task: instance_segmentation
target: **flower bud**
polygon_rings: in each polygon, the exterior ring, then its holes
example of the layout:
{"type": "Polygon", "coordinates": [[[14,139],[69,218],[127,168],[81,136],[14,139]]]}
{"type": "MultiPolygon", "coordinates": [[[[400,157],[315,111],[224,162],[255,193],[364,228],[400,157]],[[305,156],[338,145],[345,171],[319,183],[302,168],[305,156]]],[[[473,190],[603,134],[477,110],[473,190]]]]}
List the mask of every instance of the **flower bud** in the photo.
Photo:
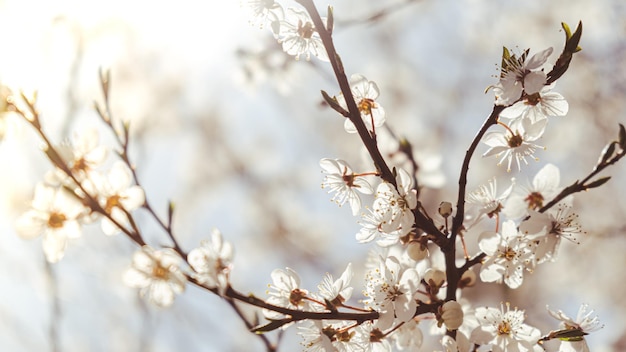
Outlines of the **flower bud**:
{"type": "Polygon", "coordinates": [[[445,218],[449,217],[452,213],[452,204],[449,202],[444,202],[446,201],[442,202],[441,201],[438,211],[441,216],[445,218]]]}
{"type": "Polygon", "coordinates": [[[461,288],[474,286],[476,282],[476,275],[474,271],[470,269],[468,269],[462,274],[458,287],[461,288]]]}
{"type": "Polygon", "coordinates": [[[437,269],[430,268],[425,271],[424,279],[429,286],[434,287],[440,288],[446,280],[446,276],[445,272],[442,271],[437,269]]]}
{"type": "Polygon", "coordinates": [[[442,320],[448,330],[456,330],[462,325],[463,321],[464,314],[461,305],[456,301],[447,301],[441,308],[441,318],[440,323],[442,320]]]}
{"type": "Polygon", "coordinates": [[[411,259],[416,260],[414,261],[419,261],[427,257],[428,255],[428,248],[419,242],[410,242],[407,248],[407,253],[411,259]]]}

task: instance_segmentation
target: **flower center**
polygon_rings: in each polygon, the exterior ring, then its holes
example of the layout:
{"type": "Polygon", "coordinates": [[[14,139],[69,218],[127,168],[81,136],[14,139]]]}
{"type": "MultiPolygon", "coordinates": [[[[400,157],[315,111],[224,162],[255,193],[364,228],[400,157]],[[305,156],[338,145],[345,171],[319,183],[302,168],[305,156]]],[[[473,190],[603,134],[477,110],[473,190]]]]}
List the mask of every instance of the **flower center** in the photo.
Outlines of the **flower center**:
{"type": "Polygon", "coordinates": [[[502,255],[505,259],[510,261],[514,259],[516,255],[516,251],[509,247],[507,247],[502,255]]]}
{"type": "Polygon", "coordinates": [[[327,327],[322,328],[322,334],[323,334],[328,337],[331,341],[336,341],[338,336],[336,336],[337,332],[337,330],[331,326],[327,326],[327,327]]]}
{"type": "Polygon", "coordinates": [[[83,158],[81,157],[80,159],[76,160],[72,166],[71,171],[74,172],[79,172],[81,171],[86,172],[89,168],[88,162],[83,158]]]}
{"type": "Polygon", "coordinates": [[[497,331],[499,335],[509,335],[511,332],[512,331],[510,323],[507,321],[502,321],[498,326],[498,327],[497,331]]]}
{"type": "Polygon", "coordinates": [[[168,275],[169,273],[168,269],[164,267],[159,264],[155,264],[157,265],[153,268],[152,273],[153,277],[158,278],[156,279],[166,280],[168,279],[168,275]]]}
{"type": "Polygon", "coordinates": [[[528,208],[531,209],[537,209],[542,207],[544,198],[542,194],[539,192],[531,192],[525,199],[525,200],[528,204],[528,208]]]}
{"type": "Polygon", "coordinates": [[[521,146],[523,143],[523,139],[521,135],[520,136],[518,132],[510,137],[509,137],[507,141],[510,148],[515,148],[521,146]]]}
{"type": "Polygon", "coordinates": [[[306,296],[306,292],[299,289],[295,289],[290,292],[289,300],[291,304],[295,306],[299,306],[302,301],[306,296]]]}
{"type": "Polygon", "coordinates": [[[311,22],[307,22],[303,24],[301,20],[300,21],[299,19],[297,32],[300,37],[304,39],[310,39],[315,31],[311,22]]]}
{"type": "Polygon", "coordinates": [[[49,228],[58,229],[58,228],[62,228],[64,223],[67,219],[65,215],[61,213],[56,212],[52,212],[49,217],[48,222],[47,224],[49,228]]]}
{"type": "Polygon", "coordinates": [[[357,104],[360,112],[367,115],[371,115],[372,113],[372,109],[376,109],[376,104],[374,100],[369,98],[364,98],[357,104]]]}
{"type": "Polygon", "coordinates": [[[377,328],[374,328],[370,333],[370,342],[381,342],[384,338],[385,336],[383,332],[377,328]]]}
{"type": "Polygon", "coordinates": [[[538,91],[526,97],[526,104],[530,105],[535,106],[541,101],[541,97],[538,91]]]}
{"type": "Polygon", "coordinates": [[[118,195],[114,195],[109,197],[108,196],[105,207],[105,211],[109,214],[110,214],[114,207],[118,207],[122,208],[121,204],[120,200],[121,202],[122,197],[118,195]]]}

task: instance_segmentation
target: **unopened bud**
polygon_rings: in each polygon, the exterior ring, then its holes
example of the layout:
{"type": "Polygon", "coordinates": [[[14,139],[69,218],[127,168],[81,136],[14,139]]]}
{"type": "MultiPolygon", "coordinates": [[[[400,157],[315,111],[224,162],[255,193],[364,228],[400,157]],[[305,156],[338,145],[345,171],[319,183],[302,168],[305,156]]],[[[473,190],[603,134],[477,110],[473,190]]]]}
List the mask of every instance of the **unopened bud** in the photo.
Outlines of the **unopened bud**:
{"type": "Polygon", "coordinates": [[[419,242],[410,242],[407,248],[407,253],[411,259],[416,260],[414,261],[419,261],[427,257],[428,255],[428,251],[427,247],[423,245],[419,242]]]}
{"type": "Polygon", "coordinates": [[[467,269],[462,275],[460,280],[459,281],[458,287],[461,288],[474,286],[476,282],[477,277],[474,271],[470,269],[467,269]]]}
{"type": "Polygon", "coordinates": [[[441,201],[438,211],[441,216],[445,218],[449,217],[452,213],[452,204],[449,202],[444,202],[446,201],[442,202],[441,201]]]}
{"type": "Polygon", "coordinates": [[[443,271],[436,269],[430,268],[425,271],[424,279],[429,286],[438,288],[442,286],[446,279],[446,275],[443,271]]]}
{"type": "Polygon", "coordinates": [[[443,322],[448,330],[456,330],[462,325],[463,321],[464,314],[461,305],[456,301],[447,301],[441,308],[441,318],[440,323],[443,322]]]}

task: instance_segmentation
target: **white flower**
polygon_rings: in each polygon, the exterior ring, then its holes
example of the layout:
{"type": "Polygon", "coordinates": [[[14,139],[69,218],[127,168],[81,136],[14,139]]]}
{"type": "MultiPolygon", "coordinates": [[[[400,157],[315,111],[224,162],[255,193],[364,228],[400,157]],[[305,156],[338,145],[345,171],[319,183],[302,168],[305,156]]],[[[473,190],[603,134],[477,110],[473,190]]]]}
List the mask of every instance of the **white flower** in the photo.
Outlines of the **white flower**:
{"type": "Polygon", "coordinates": [[[31,239],[43,234],[43,240],[42,244],[47,260],[53,263],[63,258],[68,239],[80,237],[81,233],[80,219],[86,213],[86,209],[76,197],[68,191],[61,187],[51,187],[39,182],[35,188],[34,197],[31,206],[32,208],[23,214],[17,219],[16,228],[19,235],[24,238],[31,239]]]}
{"type": "MultiPolygon", "coordinates": [[[[145,201],[145,195],[143,189],[137,185],[133,185],[133,178],[131,172],[122,161],[115,163],[105,178],[94,174],[90,179],[90,184],[87,188],[90,193],[95,192],[102,209],[120,224],[124,225],[128,223],[128,219],[130,212],[142,206],[145,201]]],[[[102,219],[102,229],[105,234],[110,235],[117,234],[120,230],[114,223],[104,216],[102,219]]]]}
{"type": "Polygon", "coordinates": [[[555,197],[560,191],[560,171],[554,164],[547,164],[533,177],[532,185],[528,186],[520,185],[510,197],[507,201],[503,211],[508,218],[517,219],[528,216],[529,209],[538,210],[543,207],[545,203],[555,197]]]}
{"type": "MultiPolygon", "coordinates": [[[[308,302],[305,298],[308,298],[308,291],[300,288],[300,277],[295,271],[287,267],[286,270],[278,269],[272,271],[271,276],[273,283],[267,286],[275,291],[270,291],[266,292],[271,296],[265,302],[278,306],[297,310],[309,307],[308,302]]],[[[263,312],[266,317],[270,319],[279,319],[283,317],[283,314],[268,310],[264,310],[263,312]]]]}
{"type": "Polygon", "coordinates": [[[547,121],[547,118],[533,122],[530,118],[525,117],[518,123],[509,127],[501,123],[506,129],[504,132],[488,132],[484,137],[482,141],[490,147],[483,155],[483,157],[494,155],[500,158],[498,165],[501,165],[504,160],[508,159],[507,171],[511,171],[511,163],[514,158],[520,171],[521,169],[521,161],[528,165],[527,157],[537,158],[533,155],[537,149],[544,149],[544,147],[533,143],[543,135],[547,121]]]}
{"type": "Polygon", "coordinates": [[[476,214],[473,216],[474,220],[468,227],[472,226],[485,216],[491,218],[499,215],[503,208],[506,200],[511,193],[515,184],[514,179],[512,179],[512,184],[499,195],[501,196],[497,196],[497,182],[495,177],[488,181],[488,184],[484,184],[472,192],[467,197],[467,202],[472,205],[475,210],[476,214]]]}
{"type": "Polygon", "coordinates": [[[497,105],[510,105],[516,102],[524,93],[529,95],[537,92],[546,84],[546,75],[541,69],[554,49],[548,48],[532,56],[528,61],[526,60],[529,50],[527,50],[518,57],[514,55],[504,59],[501,77],[497,84],[493,86],[497,105]]]}
{"type": "Polygon", "coordinates": [[[327,332],[333,327],[329,326],[324,326],[322,321],[316,320],[309,320],[298,327],[298,334],[302,336],[303,341],[300,343],[304,346],[304,351],[311,352],[318,352],[337,351],[337,349],[332,346],[331,339],[328,335],[334,335],[334,330],[330,333],[327,332]]]}
{"type": "Polygon", "coordinates": [[[530,218],[524,221],[520,225],[520,231],[526,235],[535,245],[535,259],[539,264],[548,260],[555,261],[558,255],[558,247],[562,237],[574,243],[578,244],[576,237],[579,234],[583,233],[580,226],[577,221],[578,215],[572,212],[570,206],[559,205],[556,210],[552,210],[542,213],[530,210],[530,218]]]}
{"type": "Polygon", "coordinates": [[[128,286],[140,289],[140,296],[147,297],[150,302],[162,307],[169,307],[173,302],[175,295],[184,292],[187,279],[179,267],[182,260],[175,252],[169,249],[155,250],[148,246],[143,246],[140,250],[136,251],[133,256],[132,265],[124,274],[123,280],[128,286]]]}
{"type": "Polygon", "coordinates": [[[499,116],[512,119],[528,117],[533,122],[550,117],[564,116],[567,114],[569,107],[568,103],[562,95],[556,92],[551,92],[553,85],[548,86],[544,86],[540,91],[530,95],[525,96],[522,100],[503,110],[499,116]]]}
{"type": "Polygon", "coordinates": [[[203,283],[212,288],[217,287],[222,294],[228,285],[228,277],[232,267],[233,251],[232,245],[228,242],[224,242],[220,231],[213,228],[210,241],[205,240],[201,242],[201,246],[190,251],[188,255],[188,262],[197,274],[194,276],[199,282],[203,283]]]}
{"type": "Polygon", "coordinates": [[[328,61],[328,56],[318,32],[315,27],[309,15],[306,11],[292,8],[287,8],[284,19],[280,21],[280,27],[278,33],[279,41],[282,45],[283,49],[287,54],[292,55],[298,60],[301,55],[305,55],[307,60],[310,60],[311,53],[324,61],[328,61]]]}
{"type": "Polygon", "coordinates": [[[442,337],[441,343],[444,349],[444,352],[470,352],[470,344],[468,338],[464,334],[457,330],[456,340],[451,337],[446,335],[442,337]]]}
{"type": "MultiPolygon", "coordinates": [[[[547,307],[549,314],[556,319],[561,321],[561,328],[564,330],[560,330],[559,333],[569,332],[569,338],[562,339],[560,351],[590,352],[584,337],[584,336],[590,333],[598,330],[604,327],[600,322],[597,316],[593,316],[594,310],[588,310],[588,304],[582,304],[579,309],[576,319],[570,318],[560,310],[556,311],[552,311],[547,307]],[[576,332],[578,336],[571,338],[571,332],[576,332]]],[[[550,336],[556,333],[552,332],[548,336],[551,338],[559,338],[559,336],[550,336]]]]}
{"type": "MultiPolygon", "coordinates": [[[[80,182],[87,178],[100,166],[104,163],[108,152],[105,146],[99,144],[98,132],[93,127],[80,133],[74,133],[71,142],[61,144],[55,148],[61,158],[59,162],[63,162],[75,178],[80,182]]],[[[47,183],[51,185],[67,185],[75,187],[73,181],[61,169],[58,168],[46,174],[45,178],[47,183]]]]}
{"type": "Polygon", "coordinates": [[[486,344],[490,344],[493,352],[519,351],[521,352],[532,351],[540,336],[539,330],[524,323],[524,311],[515,309],[510,311],[510,305],[507,301],[505,311],[503,303],[500,309],[487,307],[483,308],[477,308],[475,314],[480,326],[473,330],[470,339],[471,342],[482,345],[486,344]]]}
{"type": "MultiPolygon", "coordinates": [[[[380,94],[378,87],[376,83],[359,74],[353,74],[350,79],[350,85],[351,91],[364,123],[368,131],[373,132],[378,128],[384,125],[385,121],[385,112],[383,108],[376,100],[380,94]]],[[[357,133],[357,129],[350,119],[346,117],[344,124],[344,129],[349,133],[357,133]]],[[[336,97],[338,103],[342,106],[347,109],[347,104],[344,96],[341,94],[336,97]]]]}
{"type": "Polygon", "coordinates": [[[395,342],[396,348],[399,350],[415,351],[419,350],[422,345],[423,341],[423,334],[418,325],[418,321],[411,319],[396,330],[390,336],[395,342]]]}
{"type": "Polygon", "coordinates": [[[298,327],[298,334],[302,336],[303,340],[302,344],[306,351],[317,352],[327,352],[331,351],[344,352],[364,351],[363,338],[357,335],[352,323],[346,321],[334,322],[314,320],[315,321],[308,321],[298,327]]]}
{"type": "Polygon", "coordinates": [[[417,205],[417,199],[416,192],[413,188],[413,180],[407,171],[397,168],[398,172],[396,178],[397,190],[392,184],[385,182],[378,185],[375,195],[375,199],[372,208],[368,213],[362,214],[361,230],[356,236],[357,240],[362,243],[371,241],[377,237],[380,237],[378,244],[385,247],[390,246],[398,242],[399,238],[410,233],[413,228],[415,218],[413,212],[417,205]]]}
{"type": "Polygon", "coordinates": [[[413,189],[413,180],[409,173],[403,169],[397,169],[396,184],[397,182],[397,189],[391,184],[387,182],[380,183],[377,188],[376,195],[376,199],[373,206],[376,211],[382,212],[387,220],[382,225],[383,232],[389,232],[400,231],[400,235],[404,235],[409,233],[413,227],[415,218],[412,210],[417,207],[417,199],[416,190],[413,189]]]}
{"type": "Polygon", "coordinates": [[[389,342],[389,340],[383,331],[384,329],[379,326],[379,323],[365,322],[355,329],[357,336],[356,338],[360,338],[364,347],[361,351],[366,352],[391,352],[391,345],[389,342]]]}
{"type": "Polygon", "coordinates": [[[380,315],[377,325],[383,330],[391,327],[395,318],[400,322],[406,322],[413,318],[417,307],[417,303],[414,297],[420,282],[419,276],[416,270],[412,268],[404,268],[395,257],[379,258],[378,267],[368,272],[366,276],[366,290],[363,294],[369,298],[363,302],[379,311],[380,315]]]}
{"type": "Polygon", "coordinates": [[[323,280],[318,286],[320,295],[326,300],[336,306],[339,306],[352,297],[353,288],[349,286],[354,273],[353,274],[351,262],[349,263],[345,270],[340,277],[340,278],[333,282],[333,276],[327,273],[326,274],[323,280]]]}
{"type": "Polygon", "coordinates": [[[514,289],[522,285],[524,269],[530,267],[533,262],[532,257],[533,253],[530,250],[530,244],[526,238],[519,233],[514,222],[510,220],[503,223],[501,234],[489,231],[482,233],[479,238],[479,247],[487,256],[480,270],[480,278],[485,282],[495,282],[499,283],[503,281],[508,286],[514,289]]]}
{"type": "Polygon", "coordinates": [[[360,177],[353,172],[349,165],[345,161],[338,159],[331,159],[325,158],[320,160],[320,165],[326,175],[321,188],[329,188],[329,193],[334,192],[335,194],[331,200],[342,206],[347,201],[349,202],[353,215],[357,215],[361,207],[361,200],[356,190],[364,194],[372,194],[373,190],[371,186],[364,177],[360,177]]]}
{"type": "Polygon", "coordinates": [[[278,35],[278,29],[279,21],[283,19],[284,15],[282,6],[273,0],[240,0],[243,7],[248,10],[250,17],[250,24],[255,25],[261,28],[269,22],[275,35],[278,35]]]}

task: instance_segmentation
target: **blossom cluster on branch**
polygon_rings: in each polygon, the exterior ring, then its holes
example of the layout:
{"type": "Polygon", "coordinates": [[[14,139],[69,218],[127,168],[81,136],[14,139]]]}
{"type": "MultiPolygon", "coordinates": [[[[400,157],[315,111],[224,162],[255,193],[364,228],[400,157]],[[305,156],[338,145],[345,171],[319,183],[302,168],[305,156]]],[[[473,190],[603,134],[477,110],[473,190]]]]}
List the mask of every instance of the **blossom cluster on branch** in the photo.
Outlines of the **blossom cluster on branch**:
{"type": "Polygon", "coordinates": [[[591,172],[569,186],[562,186],[558,167],[547,163],[527,185],[513,179],[504,186],[493,177],[475,190],[467,190],[467,177],[472,157],[481,142],[488,146],[482,157],[496,156],[496,164],[519,170],[544,147],[538,144],[551,119],[567,115],[570,106],[562,95],[553,91],[556,81],[566,72],[575,53],[581,50],[582,23],[573,31],[564,23],[565,45],[555,61],[551,47],[531,55],[529,49],[514,53],[504,47],[498,81],[489,88],[494,94],[494,106],[470,145],[459,171],[457,204],[443,199],[437,209],[427,209],[420,200],[420,192],[428,185],[421,180],[411,144],[403,138],[386,145],[381,142],[388,120],[377,84],[358,73],[348,75],[333,42],[333,12],[331,7],[323,19],[311,0],[300,0],[291,8],[272,0],[248,0],[243,3],[252,15],[251,23],[269,29],[287,55],[329,62],[340,87],[334,95],[322,91],[323,100],[338,114],[345,132],[361,140],[370,157],[369,169],[357,171],[344,159],[324,156],[319,163],[324,175],[322,186],[339,206],[348,203],[361,228],[355,235],[356,241],[376,247],[364,264],[366,275],[361,299],[354,299],[359,289],[352,286],[354,263],[348,263],[338,278],[326,273],[315,290],[302,286],[298,273],[289,267],[272,271],[266,299],[250,294],[246,295],[231,286],[229,278],[233,268],[234,245],[226,241],[218,229],[190,251],[179,246],[171,222],[175,207],[169,203],[167,219],[158,218],[139,180],[129,156],[129,124],[113,118],[109,105],[110,78],[107,72],[100,75],[104,103],[95,105],[99,116],[115,137],[115,147],[101,145],[96,131],[90,130],[76,135],[71,141],[57,144],[47,134],[34,98],[13,91],[3,94],[4,110],[18,115],[39,134],[52,168],[35,187],[31,208],[16,221],[17,232],[24,238],[42,237],[43,250],[48,261],[59,262],[71,240],[80,236],[82,226],[100,221],[103,233],[124,235],[139,246],[122,280],[155,305],[167,307],[191,284],[223,297],[271,352],[279,347],[263,333],[296,325],[306,351],[361,351],[420,350],[427,336],[437,338],[443,351],[543,351],[545,340],[561,340],[560,351],[587,351],[585,336],[602,326],[585,303],[574,320],[561,311],[546,310],[562,324],[547,333],[525,323],[525,311],[508,302],[497,302],[487,307],[478,307],[464,297],[464,290],[480,282],[499,283],[515,290],[524,283],[524,276],[543,263],[557,260],[564,240],[576,244],[584,234],[571,200],[576,193],[602,186],[610,177],[597,177],[601,171],[620,160],[626,152],[626,130],[620,124],[617,139],[608,143],[591,172]],[[169,245],[149,244],[134,216],[142,208],[167,233],[169,245]],[[238,304],[257,306],[266,321],[256,324],[246,319],[238,304]],[[409,163],[395,163],[381,151],[387,147],[405,156],[409,163]],[[466,242],[475,239],[477,251],[471,254],[466,242]]]}

